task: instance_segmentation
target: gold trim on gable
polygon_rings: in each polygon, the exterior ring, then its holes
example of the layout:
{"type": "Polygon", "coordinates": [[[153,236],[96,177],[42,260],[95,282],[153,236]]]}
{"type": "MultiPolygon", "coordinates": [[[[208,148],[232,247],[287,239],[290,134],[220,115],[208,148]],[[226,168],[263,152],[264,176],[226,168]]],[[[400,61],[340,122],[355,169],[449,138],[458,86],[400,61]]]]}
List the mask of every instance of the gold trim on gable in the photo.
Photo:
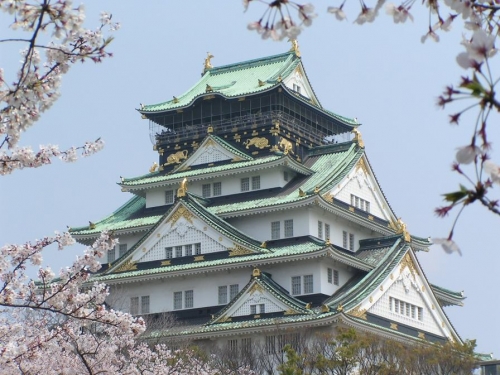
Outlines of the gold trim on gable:
{"type": "Polygon", "coordinates": [[[411,273],[414,278],[418,275],[419,275],[418,271],[409,253],[406,253],[401,262],[400,267],[400,274],[406,268],[404,267],[408,267],[411,273]]]}
{"type": "Polygon", "coordinates": [[[172,227],[181,217],[182,217],[186,219],[189,223],[193,224],[193,221],[192,221],[195,216],[188,210],[183,206],[179,206],[176,211],[172,214],[168,221],[172,227]]]}
{"type": "Polygon", "coordinates": [[[367,320],[367,318],[366,314],[367,310],[365,309],[361,309],[360,306],[357,306],[357,307],[350,311],[348,314],[362,319],[367,320]]]}
{"type": "Polygon", "coordinates": [[[234,243],[234,245],[232,248],[228,248],[229,254],[230,257],[235,256],[247,255],[248,254],[253,254],[253,251],[250,250],[240,245],[234,243]]]}
{"type": "Polygon", "coordinates": [[[137,268],[137,263],[131,260],[129,260],[123,264],[117,269],[113,272],[122,272],[136,270],[137,268]]]}

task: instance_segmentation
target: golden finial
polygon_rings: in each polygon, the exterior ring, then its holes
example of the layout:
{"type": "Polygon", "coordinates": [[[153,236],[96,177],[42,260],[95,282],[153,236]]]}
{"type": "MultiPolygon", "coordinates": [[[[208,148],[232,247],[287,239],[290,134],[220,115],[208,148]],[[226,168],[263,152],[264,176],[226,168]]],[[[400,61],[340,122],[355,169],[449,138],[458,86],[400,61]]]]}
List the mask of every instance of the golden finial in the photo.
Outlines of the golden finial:
{"type": "Polygon", "coordinates": [[[207,52],[207,56],[204,61],[204,69],[203,73],[206,73],[206,71],[212,69],[213,67],[211,63],[211,59],[215,57],[209,52],[207,52]]]}
{"type": "Polygon", "coordinates": [[[149,172],[152,173],[153,173],[157,170],[158,166],[158,165],[155,161],[152,166],[149,168],[149,172]]]}
{"type": "Polygon", "coordinates": [[[321,307],[321,311],[324,313],[330,312],[330,307],[327,305],[323,304],[321,307]]]}
{"type": "Polygon", "coordinates": [[[311,310],[311,303],[310,302],[306,304],[305,308],[309,310],[310,308],[311,310]]]}
{"type": "Polygon", "coordinates": [[[277,79],[278,82],[282,82],[282,78],[280,74],[277,79]]]}
{"type": "Polygon", "coordinates": [[[267,248],[267,242],[265,241],[259,246],[262,248],[267,248]]]}
{"type": "Polygon", "coordinates": [[[299,48],[298,41],[296,39],[292,39],[291,42],[292,46],[290,50],[291,51],[293,51],[297,57],[301,57],[300,51],[299,48]]]}
{"type": "Polygon", "coordinates": [[[207,129],[207,133],[209,134],[213,133],[213,129],[212,125],[209,125],[207,129]]]}
{"type": "Polygon", "coordinates": [[[318,194],[320,190],[318,186],[316,186],[314,190],[314,193],[317,194],[318,194]]]}
{"type": "Polygon", "coordinates": [[[265,85],[266,83],[263,81],[259,79],[258,80],[258,86],[261,87],[265,85]]]}
{"type": "Polygon", "coordinates": [[[94,223],[90,221],[89,222],[89,229],[92,230],[96,228],[96,227],[95,223],[94,223]]]}
{"type": "Polygon", "coordinates": [[[365,146],[364,143],[362,139],[361,133],[357,128],[353,128],[353,130],[351,131],[354,135],[354,137],[353,141],[358,143],[358,145],[362,148],[366,147],[365,146]]]}
{"type": "Polygon", "coordinates": [[[329,246],[331,245],[330,238],[327,238],[325,243],[328,247],[329,246]]]}
{"type": "Polygon", "coordinates": [[[206,90],[207,94],[209,92],[213,92],[213,88],[208,84],[206,84],[206,90]]]}
{"type": "Polygon", "coordinates": [[[173,103],[179,103],[179,99],[175,96],[173,96],[173,103]]]}
{"type": "Polygon", "coordinates": [[[260,277],[261,275],[261,273],[259,269],[257,268],[255,268],[252,273],[252,276],[255,277],[260,277]]]}
{"type": "Polygon", "coordinates": [[[187,191],[187,178],[184,178],[182,182],[181,182],[179,187],[177,191],[177,197],[183,197],[186,195],[187,191]]]}
{"type": "Polygon", "coordinates": [[[337,310],[338,312],[342,312],[344,309],[342,304],[339,304],[337,308],[337,310]]]}
{"type": "Polygon", "coordinates": [[[299,189],[299,197],[304,197],[306,195],[304,191],[300,188],[299,189]]]}

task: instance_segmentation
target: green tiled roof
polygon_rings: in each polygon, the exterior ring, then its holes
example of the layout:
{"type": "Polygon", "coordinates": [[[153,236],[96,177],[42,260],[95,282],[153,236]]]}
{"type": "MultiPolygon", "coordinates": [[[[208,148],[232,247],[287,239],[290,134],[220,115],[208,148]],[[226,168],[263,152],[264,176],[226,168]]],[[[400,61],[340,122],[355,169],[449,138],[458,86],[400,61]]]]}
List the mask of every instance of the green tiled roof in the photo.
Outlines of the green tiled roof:
{"type": "Polygon", "coordinates": [[[150,113],[166,111],[174,109],[187,107],[197,98],[201,96],[217,93],[229,98],[243,96],[269,90],[281,84],[279,77],[284,78],[290,74],[300,64],[300,60],[293,51],[282,54],[213,68],[207,70],[200,80],[192,87],[188,91],[174,99],[161,103],[150,105],[146,105],[141,108],[140,112],[145,114],[150,113]],[[211,87],[212,91],[207,93],[207,84],[211,87]]]}
{"type": "Polygon", "coordinates": [[[153,216],[141,217],[130,219],[129,218],[138,212],[144,209],[146,202],[145,198],[137,196],[135,196],[110,215],[99,221],[94,223],[95,227],[90,230],[90,226],[74,227],[69,230],[72,235],[81,236],[94,236],[105,230],[116,230],[129,229],[151,225],[157,222],[161,215],[153,216]]]}
{"type": "Polygon", "coordinates": [[[279,155],[271,155],[266,157],[260,158],[254,160],[237,162],[203,168],[184,171],[172,174],[164,175],[158,172],[135,178],[124,179],[120,186],[129,187],[165,182],[173,180],[208,174],[218,174],[225,172],[237,170],[242,168],[256,166],[277,160],[283,157],[279,155]]]}
{"type": "Polygon", "coordinates": [[[271,251],[267,253],[256,254],[244,256],[240,256],[221,259],[210,261],[201,261],[193,263],[171,266],[166,266],[144,270],[140,270],[118,273],[99,276],[95,276],[92,280],[99,281],[105,281],[116,280],[131,277],[154,275],[178,271],[200,269],[209,267],[220,266],[245,262],[258,261],[268,261],[277,258],[288,256],[312,253],[319,250],[323,249],[325,246],[312,241],[311,242],[270,248],[271,251]]]}

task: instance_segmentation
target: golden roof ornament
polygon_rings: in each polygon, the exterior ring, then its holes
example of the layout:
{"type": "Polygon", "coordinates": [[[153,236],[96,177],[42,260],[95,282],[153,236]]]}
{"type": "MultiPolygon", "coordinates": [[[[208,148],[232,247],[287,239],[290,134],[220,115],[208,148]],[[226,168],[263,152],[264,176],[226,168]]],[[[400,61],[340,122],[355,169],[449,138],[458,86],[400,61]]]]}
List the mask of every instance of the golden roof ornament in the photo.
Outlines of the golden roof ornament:
{"type": "Polygon", "coordinates": [[[391,221],[389,225],[396,233],[397,234],[403,234],[404,240],[407,242],[411,242],[411,236],[408,231],[407,228],[406,224],[403,222],[401,218],[398,218],[397,222],[391,221]]]}
{"type": "Polygon", "coordinates": [[[177,191],[177,197],[183,197],[186,195],[187,191],[187,178],[184,178],[182,182],[181,182],[179,187],[177,191]]]}
{"type": "Polygon", "coordinates": [[[89,229],[92,230],[96,228],[96,227],[95,223],[94,223],[90,221],[89,222],[89,229]]]}
{"type": "Polygon", "coordinates": [[[211,125],[210,124],[207,128],[207,133],[209,134],[213,133],[213,126],[211,125]]]}
{"type": "Polygon", "coordinates": [[[260,246],[260,247],[265,249],[266,247],[267,249],[267,241],[264,241],[260,246]]]}
{"type": "Polygon", "coordinates": [[[173,103],[177,104],[178,102],[179,104],[179,99],[175,96],[173,96],[173,103]]]}
{"type": "Polygon", "coordinates": [[[211,59],[215,57],[209,52],[207,52],[207,56],[204,61],[204,68],[203,73],[206,73],[206,71],[212,69],[213,67],[211,63],[211,59]]]}
{"type": "Polygon", "coordinates": [[[362,148],[364,148],[365,147],[364,142],[363,143],[361,132],[356,128],[352,128],[354,129],[350,132],[354,134],[354,138],[353,141],[357,143],[362,148]]]}
{"type": "Polygon", "coordinates": [[[307,303],[305,307],[306,309],[310,310],[312,306],[311,302],[310,302],[308,303],[307,303]]]}
{"type": "Polygon", "coordinates": [[[152,166],[149,168],[149,172],[152,173],[153,173],[157,170],[158,166],[158,165],[155,161],[152,166]]]}
{"type": "Polygon", "coordinates": [[[255,268],[252,273],[252,276],[255,277],[260,277],[261,273],[259,269],[257,268],[255,268]]]}
{"type": "Polygon", "coordinates": [[[293,51],[297,57],[301,57],[301,56],[297,39],[290,39],[292,46],[290,50],[291,51],[293,51]]]}
{"type": "Polygon", "coordinates": [[[330,238],[327,238],[325,244],[325,245],[330,246],[331,245],[330,238]]]}

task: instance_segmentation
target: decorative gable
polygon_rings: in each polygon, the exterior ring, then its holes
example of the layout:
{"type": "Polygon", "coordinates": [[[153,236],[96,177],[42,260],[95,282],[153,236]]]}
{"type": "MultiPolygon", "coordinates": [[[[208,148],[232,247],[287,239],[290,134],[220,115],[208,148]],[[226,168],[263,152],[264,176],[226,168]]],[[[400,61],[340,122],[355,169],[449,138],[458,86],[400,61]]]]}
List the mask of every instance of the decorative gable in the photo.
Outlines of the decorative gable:
{"type": "Polygon", "coordinates": [[[261,273],[258,269],[254,269],[253,276],[250,281],[228,306],[221,311],[212,321],[211,324],[225,322],[245,316],[253,315],[253,318],[261,318],[263,314],[272,314],[281,313],[284,315],[307,314],[312,313],[305,303],[290,296],[282,287],[277,284],[268,276],[261,273]]]}
{"type": "Polygon", "coordinates": [[[252,158],[241,152],[222,140],[215,136],[209,135],[204,140],[198,147],[194,153],[181,165],[179,166],[178,171],[186,170],[193,166],[202,165],[224,161],[231,161],[252,160],[252,158]]]}
{"type": "Polygon", "coordinates": [[[344,180],[329,192],[336,198],[350,205],[351,207],[360,209],[380,218],[390,222],[396,219],[388,204],[366,160],[365,156],[363,156],[349,174],[344,178],[344,180]]]}
{"type": "Polygon", "coordinates": [[[287,76],[283,81],[286,86],[294,93],[310,100],[317,105],[319,104],[305,73],[305,72],[301,64],[299,64],[292,73],[287,76]]]}
{"type": "Polygon", "coordinates": [[[411,327],[418,331],[421,338],[425,338],[425,332],[452,339],[459,339],[440,306],[421,270],[418,266],[411,251],[408,251],[399,263],[386,278],[354,311],[354,315],[366,318],[366,312],[389,320],[391,329],[398,330],[398,325],[403,325],[411,327]]]}

